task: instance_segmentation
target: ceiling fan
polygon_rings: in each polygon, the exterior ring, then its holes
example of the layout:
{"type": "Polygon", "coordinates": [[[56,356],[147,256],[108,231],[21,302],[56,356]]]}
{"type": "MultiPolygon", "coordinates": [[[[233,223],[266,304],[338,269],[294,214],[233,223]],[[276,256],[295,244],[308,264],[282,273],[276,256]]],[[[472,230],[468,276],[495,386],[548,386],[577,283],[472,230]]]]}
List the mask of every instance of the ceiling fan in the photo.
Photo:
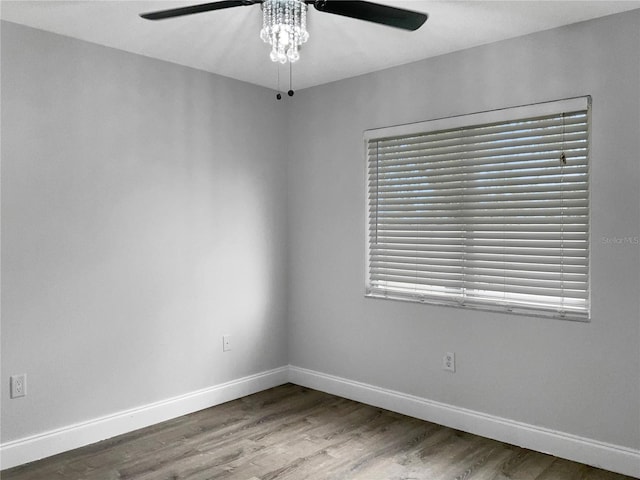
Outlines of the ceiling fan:
{"type": "Polygon", "coordinates": [[[427,14],[365,1],[321,0],[226,0],[208,3],[152,12],[140,14],[143,19],[157,20],[235,7],[261,4],[263,12],[263,27],[259,35],[263,41],[272,45],[271,60],[279,63],[296,62],[299,58],[299,46],[308,40],[309,35],[306,29],[306,16],[308,5],[312,4],[317,11],[344,16],[411,31],[417,30],[428,18],[427,14]]]}

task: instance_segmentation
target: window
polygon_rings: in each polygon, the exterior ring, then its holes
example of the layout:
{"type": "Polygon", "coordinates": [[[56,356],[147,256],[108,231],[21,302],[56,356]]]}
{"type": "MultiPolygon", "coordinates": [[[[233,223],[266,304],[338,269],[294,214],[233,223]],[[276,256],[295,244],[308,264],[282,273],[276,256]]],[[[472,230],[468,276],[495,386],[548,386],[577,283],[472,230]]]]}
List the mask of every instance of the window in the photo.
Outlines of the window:
{"type": "Polygon", "coordinates": [[[455,117],[365,132],[368,195],[367,296],[584,320],[589,319],[589,167],[588,163],[590,96],[455,117]]]}

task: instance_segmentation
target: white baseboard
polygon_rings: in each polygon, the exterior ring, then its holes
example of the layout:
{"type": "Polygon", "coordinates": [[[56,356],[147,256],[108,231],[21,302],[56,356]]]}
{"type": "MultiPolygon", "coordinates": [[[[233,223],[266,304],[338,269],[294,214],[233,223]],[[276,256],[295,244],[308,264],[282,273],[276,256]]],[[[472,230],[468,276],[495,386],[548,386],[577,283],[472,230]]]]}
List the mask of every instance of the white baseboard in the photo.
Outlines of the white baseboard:
{"type": "Polygon", "coordinates": [[[627,475],[640,478],[640,451],[594,440],[486,414],[367,384],[307,369],[289,366],[289,381],[293,383],[435,423],[496,440],[627,475]]]}
{"type": "Polygon", "coordinates": [[[293,366],[275,369],[249,376],[151,404],[13,441],[0,445],[0,463],[2,470],[67,451],[229,401],[289,382],[297,384],[464,431],[623,474],[640,478],[640,451],[598,441],[490,415],[315,371],[293,366]]]}
{"type": "Polygon", "coordinates": [[[87,445],[109,438],[229,401],[283,384],[288,382],[288,367],[284,366],[175,397],[110,415],[9,442],[0,445],[0,464],[2,469],[6,469],[87,445]]]}

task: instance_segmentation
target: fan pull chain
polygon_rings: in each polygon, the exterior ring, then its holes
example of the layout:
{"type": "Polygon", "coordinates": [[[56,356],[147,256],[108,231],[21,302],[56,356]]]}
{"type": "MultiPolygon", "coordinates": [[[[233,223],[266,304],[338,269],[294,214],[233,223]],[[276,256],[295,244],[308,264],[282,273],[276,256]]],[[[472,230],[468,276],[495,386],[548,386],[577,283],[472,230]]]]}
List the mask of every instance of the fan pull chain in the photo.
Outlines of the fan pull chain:
{"type": "MultiPolygon", "coordinates": [[[[277,90],[276,99],[281,101],[282,97],[280,86],[280,68],[276,66],[277,70],[277,90]]],[[[295,93],[293,89],[292,88],[292,66],[290,62],[289,65],[289,89],[287,93],[291,98],[295,93]]]]}
{"type": "MultiPolygon", "coordinates": [[[[280,69],[278,65],[277,68],[277,90],[276,99],[281,101],[282,97],[280,86],[280,69]]],[[[292,88],[292,67],[290,62],[289,65],[289,89],[287,93],[291,98],[295,93],[293,89],[292,88]]]]}
{"type": "Polygon", "coordinates": [[[292,88],[292,65],[290,61],[289,64],[289,87],[288,94],[290,97],[294,95],[294,92],[292,88]]]}
{"type": "Polygon", "coordinates": [[[281,100],[282,98],[282,96],[280,92],[280,70],[278,66],[276,66],[277,72],[277,93],[276,98],[277,100],[281,100]]]}

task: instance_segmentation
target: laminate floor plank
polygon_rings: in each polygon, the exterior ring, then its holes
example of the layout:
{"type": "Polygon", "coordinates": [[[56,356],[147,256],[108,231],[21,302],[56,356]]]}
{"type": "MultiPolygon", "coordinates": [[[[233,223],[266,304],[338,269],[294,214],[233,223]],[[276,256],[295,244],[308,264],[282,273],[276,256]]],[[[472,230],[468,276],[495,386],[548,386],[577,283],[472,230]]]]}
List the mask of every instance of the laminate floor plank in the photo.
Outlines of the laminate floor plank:
{"type": "Polygon", "coordinates": [[[288,383],[279,387],[29,464],[0,472],[1,480],[633,480],[627,477],[448,428],[288,383]]]}

